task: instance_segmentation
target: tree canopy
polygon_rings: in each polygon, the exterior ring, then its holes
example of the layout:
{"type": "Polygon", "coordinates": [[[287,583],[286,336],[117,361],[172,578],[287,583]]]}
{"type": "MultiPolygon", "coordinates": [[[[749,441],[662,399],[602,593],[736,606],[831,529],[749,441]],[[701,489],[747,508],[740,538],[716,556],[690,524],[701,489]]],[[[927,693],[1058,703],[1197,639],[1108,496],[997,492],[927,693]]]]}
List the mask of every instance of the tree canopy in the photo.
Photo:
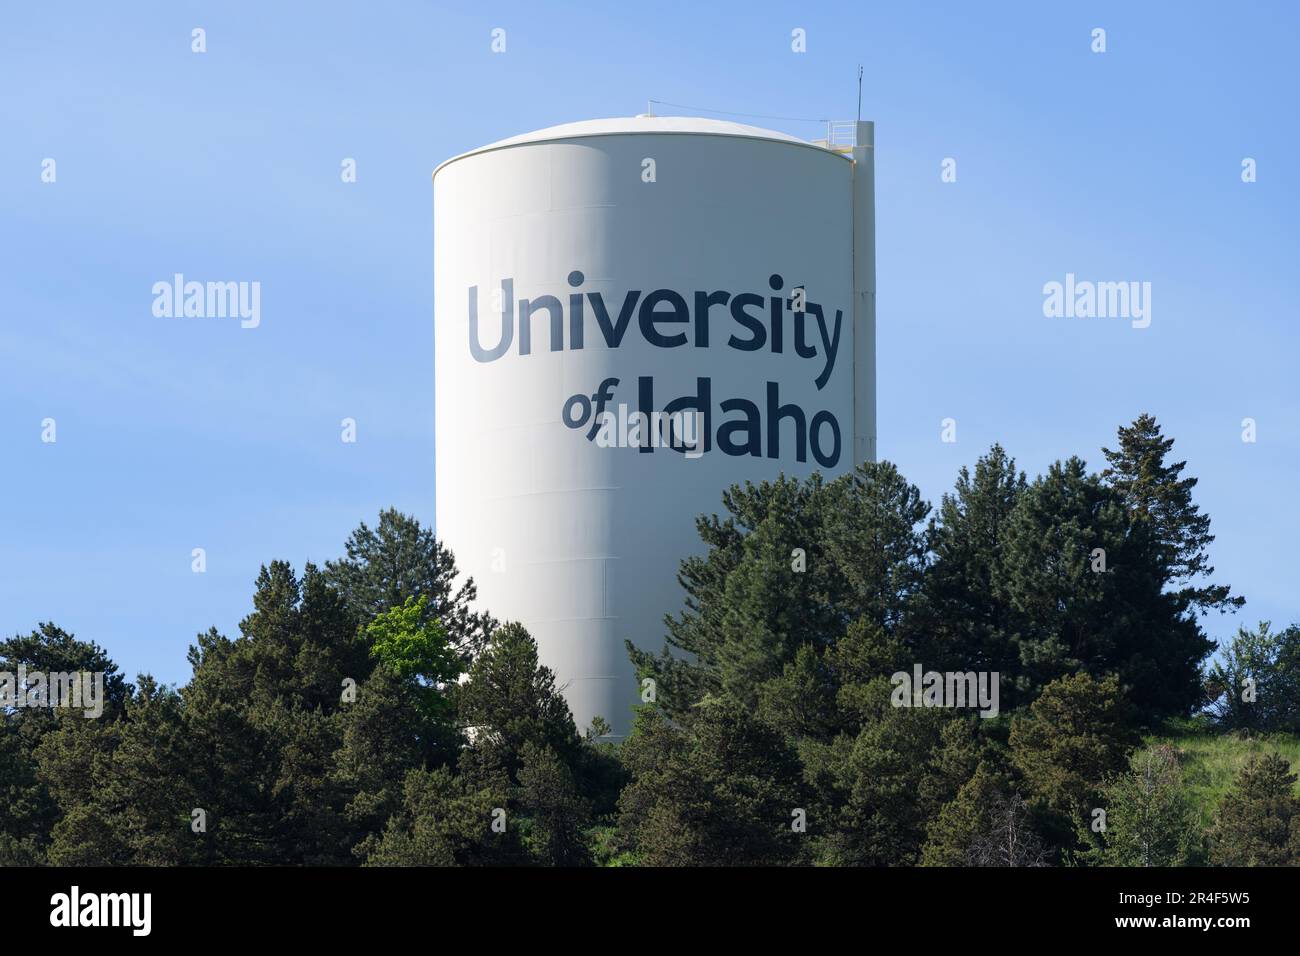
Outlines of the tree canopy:
{"type": "Polygon", "coordinates": [[[1207,610],[1235,610],[1243,599],[1211,580],[1209,519],[1191,499],[1195,483],[1150,415],[1123,427],[1100,475],[1072,456],[1030,479],[997,444],[961,472],[934,508],[891,462],[866,463],[841,476],[784,477],[722,489],[720,512],[697,517],[701,551],[680,561],[681,609],[665,617],[666,647],[655,654],[628,646],[632,666],[656,688],[624,741],[607,742],[607,724],[581,731],[526,626],[493,620],[446,548],[417,519],[388,509],[373,528],[362,522],[323,569],[274,559],[260,569],[238,636],[201,632],[189,648],[190,679],[172,688],[143,673],[128,683],[104,649],[50,624],[0,642],[0,672],[96,672],[104,678],[105,708],[95,720],[65,708],[6,705],[0,727],[0,864],[385,865],[1276,865],[1300,862],[1300,808],[1294,772],[1267,735],[1300,733],[1300,628],[1242,627],[1217,657],[1200,621],[1207,610]],[[1168,726],[1188,726],[1259,749],[1214,808],[1197,811],[1182,750],[1153,740],[1168,726]]]}

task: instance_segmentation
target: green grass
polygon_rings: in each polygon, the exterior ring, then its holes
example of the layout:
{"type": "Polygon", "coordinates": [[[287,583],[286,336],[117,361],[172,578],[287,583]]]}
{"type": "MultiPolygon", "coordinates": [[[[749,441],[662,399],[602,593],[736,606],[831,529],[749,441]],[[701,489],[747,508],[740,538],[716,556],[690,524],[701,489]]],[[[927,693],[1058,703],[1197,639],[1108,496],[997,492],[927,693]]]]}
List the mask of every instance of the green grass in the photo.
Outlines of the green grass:
{"type": "Polygon", "coordinates": [[[1300,773],[1300,736],[1281,734],[1243,736],[1219,733],[1199,727],[1192,721],[1183,726],[1171,727],[1164,733],[1149,735],[1143,742],[1148,745],[1169,744],[1179,755],[1185,780],[1204,826],[1209,826],[1220,801],[1230,788],[1237,773],[1253,754],[1277,753],[1290,762],[1293,773],[1300,773]]]}

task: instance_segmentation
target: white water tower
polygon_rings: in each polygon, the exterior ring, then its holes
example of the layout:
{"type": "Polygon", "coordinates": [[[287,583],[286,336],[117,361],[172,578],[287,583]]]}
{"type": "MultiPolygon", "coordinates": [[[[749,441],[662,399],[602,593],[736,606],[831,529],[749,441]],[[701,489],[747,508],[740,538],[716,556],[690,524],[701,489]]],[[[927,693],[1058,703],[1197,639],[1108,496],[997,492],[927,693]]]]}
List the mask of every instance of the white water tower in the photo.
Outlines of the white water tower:
{"type": "Polygon", "coordinates": [[[875,457],[874,155],[872,123],[832,124],[826,140],[812,143],[776,132],[714,120],[649,116],[577,122],[515,137],[455,157],[435,169],[436,532],[478,586],[479,604],[499,619],[521,621],[538,641],[542,662],[554,670],[581,730],[598,714],[622,737],[641,696],[622,642],[656,650],[663,645],[663,616],[681,611],[684,595],[675,578],[680,559],[701,550],[695,516],[719,511],[721,490],[733,483],[820,471],[834,476],[875,457]]]}

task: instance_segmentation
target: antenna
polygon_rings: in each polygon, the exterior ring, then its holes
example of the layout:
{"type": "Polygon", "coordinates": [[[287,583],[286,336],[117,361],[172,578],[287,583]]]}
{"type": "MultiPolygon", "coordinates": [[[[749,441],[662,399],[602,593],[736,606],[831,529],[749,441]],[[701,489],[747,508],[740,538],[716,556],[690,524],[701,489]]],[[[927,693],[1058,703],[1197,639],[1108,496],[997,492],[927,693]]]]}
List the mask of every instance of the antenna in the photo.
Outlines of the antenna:
{"type": "Polygon", "coordinates": [[[863,68],[861,64],[859,64],[857,75],[858,83],[858,94],[857,117],[857,121],[861,122],[861,110],[862,88],[863,68]]]}

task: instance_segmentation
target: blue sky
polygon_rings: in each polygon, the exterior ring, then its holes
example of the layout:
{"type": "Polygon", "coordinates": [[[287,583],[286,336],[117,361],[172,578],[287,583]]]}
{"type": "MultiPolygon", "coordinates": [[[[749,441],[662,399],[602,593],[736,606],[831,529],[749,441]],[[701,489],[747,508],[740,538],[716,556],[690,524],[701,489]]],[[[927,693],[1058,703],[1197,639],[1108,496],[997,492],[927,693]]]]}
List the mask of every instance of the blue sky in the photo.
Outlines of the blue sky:
{"type": "MultiPolygon", "coordinates": [[[[932,4],[206,3],[51,3],[8,5],[0,15],[0,499],[0,634],[25,632],[47,619],[106,646],[125,669],[183,682],[186,646],[209,625],[235,635],[260,563],[335,558],[351,528],[390,504],[432,522],[434,489],[431,169],[445,158],[489,141],[570,120],[643,113],[647,99],[778,116],[853,118],[857,63],[864,64],[863,117],[877,121],[879,449],[934,501],[991,442],[1000,441],[1031,474],[1074,452],[1098,469],[1116,428],[1146,409],[1157,416],[1200,481],[1197,500],[1214,518],[1216,575],[1249,598],[1243,614],[1205,622],[1217,639],[1242,622],[1300,620],[1293,549],[1299,537],[1300,389],[1297,385],[1297,125],[1293,122],[1300,16],[1292,4],[932,4]],[[174,274],[261,282],[262,325],[154,318],[151,285],[174,274]],[[1070,272],[1082,278],[1152,282],[1152,324],[1043,318],[1041,286],[1070,272]],[[341,418],[358,420],[358,442],[340,442],[341,418]],[[342,158],[357,159],[358,182],[340,182],[342,158]],[[193,547],[207,549],[208,573],[191,573],[193,547]],[[943,158],[957,159],[957,183],[940,183],[943,158]],[[944,417],[957,419],[957,443],[939,441],[944,417]],[[190,52],[192,28],[206,29],[207,53],[190,52]],[[1092,28],[1107,30],[1107,52],[1090,52],[1092,28]],[[506,29],[506,53],[490,52],[490,30],[506,29]],[[1258,182],[1241,182],[1242,158],[1257,160],[1258,182]],[[1258,421],[1258,442],[1242,443],[1240,421],[1258,421]],[[807,30],[807,53],[791,53],[792,29],[807,30]],[[42,419],[56,419],[57,443],[41,442],[42,419]],[[43,159],[56,160],[57,182],[41,182],[43,159]]],[[[816,124],[741,119],[812,138],[816,124]]]]}

